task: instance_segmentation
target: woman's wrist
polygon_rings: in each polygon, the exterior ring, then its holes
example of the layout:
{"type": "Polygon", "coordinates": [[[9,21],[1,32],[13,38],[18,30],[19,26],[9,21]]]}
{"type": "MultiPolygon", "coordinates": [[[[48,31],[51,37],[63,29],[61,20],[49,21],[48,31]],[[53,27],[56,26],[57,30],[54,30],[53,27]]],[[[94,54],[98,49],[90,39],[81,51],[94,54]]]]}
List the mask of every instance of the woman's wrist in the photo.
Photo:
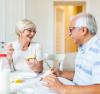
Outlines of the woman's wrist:
{"type": "Polygon", "coordinates": [[[10,61],[12,61],[12,57],[8,57],[7,55],[7,60],[10,61]]]}
{"type": "Polygon", "coordinates": [[[59,76],[62,77],[63,72],[61,71],[59,71],[59,76]]]}
{"type": "Polygon", "coordinates": [[[11,66],[12,61],[13,63],[13,58],[11,57],[7,57],[8,62],[11,66]]]}

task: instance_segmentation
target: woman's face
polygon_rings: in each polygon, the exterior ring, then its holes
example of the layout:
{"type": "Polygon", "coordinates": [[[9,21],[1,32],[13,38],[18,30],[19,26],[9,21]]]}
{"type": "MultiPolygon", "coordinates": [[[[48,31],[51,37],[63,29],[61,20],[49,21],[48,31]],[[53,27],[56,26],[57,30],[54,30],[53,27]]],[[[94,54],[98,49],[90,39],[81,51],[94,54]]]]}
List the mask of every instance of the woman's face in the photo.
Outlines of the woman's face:
{"type": "Polygon", "coordinates": [[[25,29],[24,31],[20,33],[20,39],[24,41],[25,42],[31,42],[33,37],[34,37],[36,32],[35,33],[32,29],[28,28],[30,29],[25,29]]]}

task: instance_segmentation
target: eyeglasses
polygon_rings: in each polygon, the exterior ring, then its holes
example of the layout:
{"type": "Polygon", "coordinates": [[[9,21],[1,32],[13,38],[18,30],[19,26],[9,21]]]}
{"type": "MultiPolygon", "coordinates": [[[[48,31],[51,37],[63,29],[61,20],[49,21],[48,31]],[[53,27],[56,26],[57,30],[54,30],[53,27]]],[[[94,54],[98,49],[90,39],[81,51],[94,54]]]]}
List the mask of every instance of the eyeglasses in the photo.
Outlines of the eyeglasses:
{"type": "Polygon", "coordinates": [[[23,30],[25,30],[36,33],[36,31],[30,28],[26,29],[23,30]]]}
{"type": "Polygon", "coordinates": [[[69,27],[69,31],[71,34],[73,30],[77,28],[79,28],[79,29],[83,27],[69,27]]]}

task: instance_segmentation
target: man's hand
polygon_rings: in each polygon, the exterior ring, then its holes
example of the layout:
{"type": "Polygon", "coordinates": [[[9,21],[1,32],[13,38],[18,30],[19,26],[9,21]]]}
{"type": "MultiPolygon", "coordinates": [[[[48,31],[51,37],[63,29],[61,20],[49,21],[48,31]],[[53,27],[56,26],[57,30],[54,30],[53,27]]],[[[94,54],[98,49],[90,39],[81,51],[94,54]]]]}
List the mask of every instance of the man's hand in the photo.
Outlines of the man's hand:
{"type": "Polygon", "coordinates": [[[56,68],[52,68],[52,70],[51,68],[52,74],[56,75],[58,77],[62,76],[61,75],[61,71],[56,68]]]}
{"type": "Polygon", "coordinates": [[[61,93],[62,90],[64,86],[58,79],[55,75],[48,75],[50,76],[46,76],[43,80],[45,83],[43,85],[53,89],[60,93],[61,93]]]}

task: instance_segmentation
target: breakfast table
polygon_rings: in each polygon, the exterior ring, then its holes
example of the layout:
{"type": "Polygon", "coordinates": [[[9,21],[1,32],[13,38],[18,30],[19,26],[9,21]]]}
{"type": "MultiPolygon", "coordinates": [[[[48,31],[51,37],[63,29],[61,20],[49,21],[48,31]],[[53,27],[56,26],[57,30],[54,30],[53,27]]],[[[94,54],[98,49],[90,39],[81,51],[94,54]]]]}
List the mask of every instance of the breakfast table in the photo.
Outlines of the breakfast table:
{"type": "MultiPolygon", "coordinates": [[[[49,88],[43,85],[44,83],[41,79],[41,77],[45,76],[51,71],[47,71],[44,73],[39,73],[39,74],[32,72],[19,72],[18,71],[10,73],[10,94],[59,94],[54,90],[49,88]]],[[[58,77],[58,80],[64,84],[67,85],[76,85],[71,81],[61,77],[58,77]]]]}
{"type": "Polygon", "coordinates": [[[11,73],[10,76],[10,94],[57,94],[57,92],[49,88],[44,86],[42,81],[41,80],[40,81],[41,77],[42,74],[31,73],[27,72],[13,72],[15,73],[11,73]]]}

